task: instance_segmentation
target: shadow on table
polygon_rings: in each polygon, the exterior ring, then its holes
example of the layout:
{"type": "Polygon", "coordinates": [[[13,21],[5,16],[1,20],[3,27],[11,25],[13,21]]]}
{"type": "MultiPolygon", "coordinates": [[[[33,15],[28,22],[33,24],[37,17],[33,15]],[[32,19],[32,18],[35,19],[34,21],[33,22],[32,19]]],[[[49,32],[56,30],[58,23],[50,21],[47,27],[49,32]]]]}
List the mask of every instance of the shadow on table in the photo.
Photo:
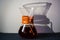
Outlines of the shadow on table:
{"type": "Polygon", "coordinates": [[[23,38],[22,40],[51,40],[54,39],[52,40],[59,39],[60,39],[59,36],[60,38],[60,33],[39,33],[37,37],[32,39],[27,39],[23,38]]]}

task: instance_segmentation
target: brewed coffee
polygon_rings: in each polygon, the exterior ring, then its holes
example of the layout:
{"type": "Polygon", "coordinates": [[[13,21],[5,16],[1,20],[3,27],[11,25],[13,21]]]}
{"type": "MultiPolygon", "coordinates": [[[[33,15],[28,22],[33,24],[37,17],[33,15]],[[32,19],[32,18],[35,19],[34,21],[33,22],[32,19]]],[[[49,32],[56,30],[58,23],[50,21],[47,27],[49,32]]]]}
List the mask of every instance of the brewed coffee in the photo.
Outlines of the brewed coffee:
{"type": "Polygon", "coordinates": [[[37,36],[37,32],[35,28],[33,25],[25,25],[25,27],[23,26],[20,27],[19,34],[22,38],[35,38],[37,36]],[[25,28],[23,29],[23,28],[25,28]],[[22,31],[23,30],[23,31],[22,31]]]}

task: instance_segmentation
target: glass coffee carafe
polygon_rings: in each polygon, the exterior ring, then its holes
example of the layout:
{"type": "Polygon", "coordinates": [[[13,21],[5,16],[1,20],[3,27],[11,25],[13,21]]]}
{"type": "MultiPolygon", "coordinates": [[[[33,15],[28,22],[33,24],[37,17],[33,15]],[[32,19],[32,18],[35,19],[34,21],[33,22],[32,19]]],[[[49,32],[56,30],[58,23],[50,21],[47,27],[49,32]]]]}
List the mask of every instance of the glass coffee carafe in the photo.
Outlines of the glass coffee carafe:
{"type": "MultiPolygon", "coordinates": [[[[47,18],[46,14],[50,6],[51,5],[47,2],[39,2],[35,3],[32,3],[24,4],[22,9],[21,7],[20,10],[22,13],[20,14],[24,14],[22,16],[22,26],[20,26],[19,33],[19,35],[23,38],[33,38],[37,37],[37,32],[36,28],[37,26],[42,27],[49,27],[48,23],[49,24],[50,24],[51,29],[52,27],[52,22],[49,22],[51,21],[47,18]]],[[[42,31],[41,29],[40,31],[42,31]]]]}

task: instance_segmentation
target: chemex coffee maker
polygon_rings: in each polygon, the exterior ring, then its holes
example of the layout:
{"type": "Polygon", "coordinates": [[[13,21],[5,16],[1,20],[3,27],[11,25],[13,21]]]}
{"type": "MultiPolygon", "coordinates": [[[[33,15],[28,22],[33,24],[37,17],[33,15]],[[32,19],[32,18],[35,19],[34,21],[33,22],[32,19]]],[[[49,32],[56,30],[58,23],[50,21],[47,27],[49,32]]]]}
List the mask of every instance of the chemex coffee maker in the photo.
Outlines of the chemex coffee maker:
{"type": "Polygon", "coordinates": [[[20,8],[20,9],[22,16],[22,26],[20,26],[19,33],[19,35],[23,38],[33,38],[37,37],[38,33],[48,33],[52,32],[52,23],[47,17],[46,15],[49,8],[50,8],[51,4],[52,3],[44,2],[36,2],[34,3],[28,3],[23,5],[23,8],[20,8]],[[50,26],[51,28],[49,28],[50,26]]]}

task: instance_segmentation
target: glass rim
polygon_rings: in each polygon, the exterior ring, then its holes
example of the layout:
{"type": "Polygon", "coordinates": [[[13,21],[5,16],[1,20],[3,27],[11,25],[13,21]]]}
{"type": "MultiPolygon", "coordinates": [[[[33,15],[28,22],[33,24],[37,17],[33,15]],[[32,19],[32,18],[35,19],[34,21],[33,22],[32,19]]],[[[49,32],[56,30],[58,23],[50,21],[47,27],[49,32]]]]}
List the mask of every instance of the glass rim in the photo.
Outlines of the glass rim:
{"type": "Polygon", "coordinates": [[[50,3],[46,2],[35,2],[33,3],[28,3],[23,5],[23,7],[29,6],[32,5],[41,5],[45,6],[50,3]]]}

